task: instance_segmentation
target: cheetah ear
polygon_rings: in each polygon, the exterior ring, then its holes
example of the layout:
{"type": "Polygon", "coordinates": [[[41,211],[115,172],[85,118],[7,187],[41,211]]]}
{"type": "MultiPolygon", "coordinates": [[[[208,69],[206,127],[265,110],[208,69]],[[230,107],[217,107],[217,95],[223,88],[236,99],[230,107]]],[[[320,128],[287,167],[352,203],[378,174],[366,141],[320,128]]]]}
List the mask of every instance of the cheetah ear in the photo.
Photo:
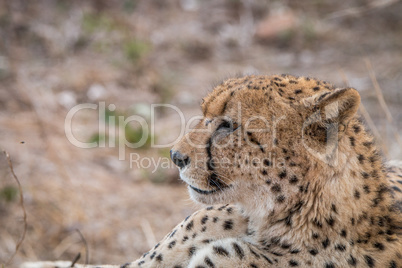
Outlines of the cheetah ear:
{"type": "Polygon", "coordinates": [[[304,100],[304,105],[312,107],[313,111],[320,111],[320,116],[323,121],[328,122],[338,123],[345,126],[349,121],[356,113],[358,109],[360,102],[360,96],[357,90],[350,88],[344,88],[340,89],[336,89],[331,92],[327,92],[313,96],[304,100]]]}
{"type": "Polygon", "coordinates": [[[321,93],[302,100],[303,108],[311,111],[303,123],[303,128],[302,133],[303,137],[302,141],[306,149],[314,156],[327,164],[333,166],[337,166],[337,154],[338,150],[336,150],[338,142],[344,135],[349,122],[357,112],[360,101],[360,96],[356,90],[352,88],[345,88],[341,89],[336,89],[330,92],[321,93]]]}

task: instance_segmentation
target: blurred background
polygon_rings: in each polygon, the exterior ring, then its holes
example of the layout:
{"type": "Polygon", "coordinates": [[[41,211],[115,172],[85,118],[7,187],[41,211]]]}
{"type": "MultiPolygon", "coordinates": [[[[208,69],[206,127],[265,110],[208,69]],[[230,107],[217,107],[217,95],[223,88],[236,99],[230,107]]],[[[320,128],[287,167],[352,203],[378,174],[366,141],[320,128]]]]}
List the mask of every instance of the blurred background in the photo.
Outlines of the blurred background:
{"type": "MultiPolygon", "coordinates": [[[[395,0],[359,0],[341,1],[319,0],[292,1],[222,0],[87,0],[0,0],[0,147],[9,153],[23,192],[27,221],[25,239],[9,265],[13,267],[25,261],[46,260],[72,260],[81,252],[81,263],[85,262],[85,243],[88,247],[90,263],[122,263],[133,260],[149,249],[183,218],[201,207],[190,200],[175,168],[145,163],[143,168],[130,163],[130,155],[162,161],[168,159],[170,147],[152,148],[152,139],[161,145],[174,141],[180,130],[180,117],[173,109],[158,108],[154,131],[140,148],[125,150],[123,160],[119,160],[118,137],[111,129],[118,130],[132,143],[139,141],[144,134],[144,129],[133,123],[122,128],[117,125],[118,118],[139,115],[150,123],[150,103],[165,103],[178,106],[187,118],[201,113],[199,107],[200,100],[216,82],[235,74],[290,74],[307,75],[332,82],[339,86],[352,86],[360,91],[363,103],[361,112],[387,158],[401,158],[402,100],[402,2],[395,0]],[[98,108],[81,110],[73,116],[71,128],[75,138],[82,142],[106,142],[103,148],[82,149],[69,142],[65,133],[65,119],[71,109],[82,103],[96,104],[98,108]]],[[[24,232],[23,210],[20,203],[17,181],[13,176],[5,154],[0,154],[0,265],[8,262],[24,232]]]]}

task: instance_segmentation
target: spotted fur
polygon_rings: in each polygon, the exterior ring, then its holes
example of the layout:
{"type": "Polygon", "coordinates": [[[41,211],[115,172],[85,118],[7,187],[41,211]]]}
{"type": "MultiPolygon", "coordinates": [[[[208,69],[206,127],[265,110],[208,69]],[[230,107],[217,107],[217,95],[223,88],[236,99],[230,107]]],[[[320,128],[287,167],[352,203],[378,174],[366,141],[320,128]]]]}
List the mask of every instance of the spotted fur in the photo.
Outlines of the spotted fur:
{"type": "Polygon", "coordinates": [[[250,76],[230,79],[217,86],[202,102],[203,120],[172,149],[172,159],[179,167],[182,180],[186,182],[192,199],[209,207],[193,214],[177,226],[158,244],[138,260],[121,267],[320,267],[326,268],[345,267],[370,267],[387,268],[402,267],[402,163],[385,164],[372,138],[356,114],[360,100],[358,92],[352,88],[337,88],[326,82],[310,78],[285,75],[275,76],[250,76]]]}
{"type": "Polygon", "coordinates": [[[226,80],[203,99],[202,108],[204,119],[172,149],[173,160],[179,164],[182,179],[188,184],[190,195],[194,201],[213,206],[196,213],[174,229],[174,236],[168,235],[158,248],[152,250],[131,266],[136,267],[368,267],[402,267],[401,219],[402,201],[402,169],[397,166],[384,165],[382,156],[376,148],[375,143],[356,114],[360,99],[358,92],[351,88],[337,88],[326,82],[308,78],[284,75],[280,76],[250,76],[226,80]],[[158,254],[164,254],[163,262],[151,257],[158,254]],[[174,248],[168,248],[173,241],[177,241],[174,248]],[[219,206],[222,202],[234,205],[219,206]],[[266,127],[267,131],[257,131],[266,127]],[[224,158],[228,164],[222,164],[224,158]],[[250,121],[253,116],[260,116],[250,121]],[[192,227],[188,230],[189,221],[192,227]]]}

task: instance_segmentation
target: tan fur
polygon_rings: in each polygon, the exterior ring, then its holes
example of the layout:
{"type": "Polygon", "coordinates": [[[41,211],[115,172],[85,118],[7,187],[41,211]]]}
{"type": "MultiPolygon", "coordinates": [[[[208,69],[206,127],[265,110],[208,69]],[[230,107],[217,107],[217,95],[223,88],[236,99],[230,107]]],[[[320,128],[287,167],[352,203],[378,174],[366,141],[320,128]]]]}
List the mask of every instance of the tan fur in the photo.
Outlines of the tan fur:
{"type": "MultiPolygon", "coordinates": [[[[182,179],[188,184],[191,197],[198,202],[211,205],[230,203],[234,205],[231,216],[236,223],[245,221],[249,224],[247,230],[234,228],[235,234],[227,235],[220,224],[209,226],[206,232],[196,234],[213,241],[207,244],[198,243],[199,239],[182,244],[175,250],[156,249],[151,252],[173,255],[160,262],[149,259],[149,254],[135,263],[143,262],[141,267],[173,267],[176,263],[186,267],[214,267],[205,262],[206,257],[217,267],[324,267],[401,267],[402,259],[401,226],[401,169],[385,167],[373,141],[356,115],[360,99],[358,92],[351,88],[337,88],[325,82],[313,79],[285,75],[281,76],[252,76],[230,79],[218,86],[203,100],[202,107],[204,119],[173,148],[190,159],[188,165],[180,169],[182,179]],[[198,248],[193,255],[175,255],[191,247],[198,248]],[[216,253],[213,249],[217,244],[226,249],[228,256],[216,253]],[[242,254],[235,251],[233,242],[240,246],[242,254]],[[217,230],[223,234],[219,240],[214,234],[217,230]]],[[[203,210],[190,218],[195,220],[212,212],[203,210]]],[[[176,228],[178,236],[186,234],[185,228],[176,228]]],[[[165,238],[161,245],[167,245],[173,238],[165,238]]],[[[220,213],[214,209],[218,216],[227,216],[224,210],[220,213]]],[[[202,226],[198,221],[198,228],[202,226]]]]}
{"type": "Polygon", "coordinates": [[[337,88],[323,81],[301,77],[283,76],[251,76],[230,79],[217,86],[202,102],[204,119],[172,149],[172,155],[180,153],[182,161],[175,160],[180,167],[181,178],[188,184],[190,195],[194,201],[212,206],[197,212],[182,222],[155,247],[138,260],[122,267],[375,267],[402,267],[402,224],[401,213],[402,165],[384,165],[373,141],[356,115],[360,99],[358,92],[351,88],[337,88]]]}

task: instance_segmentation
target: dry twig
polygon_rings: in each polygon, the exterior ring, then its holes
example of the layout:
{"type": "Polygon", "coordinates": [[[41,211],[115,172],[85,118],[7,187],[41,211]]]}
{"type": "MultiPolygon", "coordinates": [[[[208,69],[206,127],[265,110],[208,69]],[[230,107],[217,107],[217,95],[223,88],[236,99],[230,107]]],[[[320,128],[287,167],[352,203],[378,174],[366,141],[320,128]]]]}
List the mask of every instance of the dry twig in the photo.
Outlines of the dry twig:
{"type": "Polygon", "coordinates": [[[15,173],[13,167],[10,156],[9,155],[7,151],[4,151],[5,154],[8,162],[8,165],[15,180],[17,182],[20,196],[20,203],[23,213],[23,217],[24,227],[23,232],[17,244],[16,245],[14,253],[10,256],[9,260],[6,262],[6,266],[9,265],[17,253],[23,241],[24,241],[27,229],[27,216],[26,211],[24,205],[23,193],[22,188],[20,182],[15,173]]]}
{"type": "Polygon", "coordinates": [[[153,231],[152,230],[151,226],[148,220],[145,219],[141,221],[141,226],[147,241],[148,247],[152,248],[156,243],[156,239],[153,231]]]}
{"type": "Polygon", "coordinates": [[[365,6],[353,7],[337,11],[334,12],[328,15],[326,19],[333,20],[331,19],[336,19],[344,17],[355,17],[360,16],[369,12],[373,10],[376,10],[384,8],[397,3],[401,1],[399,0],[377,0],[369,3],[365,6]]]}
{"type": "Polygon", "coordinates": [[[86,266],[89,262],[89,250],[87,242],[83,235],[79,229],[76,229],[76,230],[78,233],[85,247],[85,252],[86,256],[85,260],[85,264],[86,266]]]}
{"type": "Polygon", "coordinates": [[[74,267],[77,262],[80,258],[81,257],[81,253],[78,253],[77,255],[72,262],[71,266],[69,267],[74,267]]]}
{"type": "MultiPolygon", "coordinates": [[[[392,126],[393,120],[393,118],[388,106],[385,101],[382,89],[379,84],[377,80],[371,63],[369,59],[365,59],[366,66],[369,72],[369,75],[373,85],[376,92],[377,98],[379,102],[381,107],[386,115],[387,119],[387,120],[391,125],[392,126]]],[[[396,131],[394,127],[393,126],[392,131],[397,142],[401,149],[402,149],[402,141],[400,137],[398,132],[396,131]]]]}
{"type": "Polygon", "coordinates": [[[378,99],[381,106],[381,107],[385,113],[388,121],[391,123],[393,120],[392,116],[384,99],[384,97],[381,89],[377,80],[373,69],[371,64],[370,60],[366,58],[365,60],[366,66],[369,72],[369,75],[373,85],[376,92],[377,98],[378,99]]]}

